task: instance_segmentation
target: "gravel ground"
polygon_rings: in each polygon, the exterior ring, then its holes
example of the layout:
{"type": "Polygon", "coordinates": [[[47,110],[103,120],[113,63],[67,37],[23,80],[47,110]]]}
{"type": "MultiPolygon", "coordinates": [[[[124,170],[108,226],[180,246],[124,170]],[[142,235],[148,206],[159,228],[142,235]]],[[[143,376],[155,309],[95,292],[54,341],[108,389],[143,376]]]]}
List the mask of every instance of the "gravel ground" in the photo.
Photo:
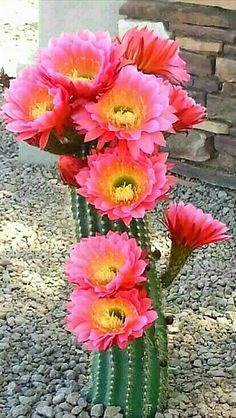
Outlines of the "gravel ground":
{"type": "MultiPolygon", "coordinates": [[[[104,412],[101,406],[90,408],[82,396],[86,389],[88,357],[65,331],[64,322],[64,306],[71,288],[65,281],[63,273],[63,262],[74,239],[72,218],[70,212],[68,190],[58,180],[54,170],[30,165],[20,165],[17,160],[17,145],[10,134],[0,130],[0,181],[1,185],[0,272],[2,279],[0,283],[0,418],[55,418],[122,417],[117,408],[109,408],[104,412]]],[[[236,241],[231,241],[199,250],[189,262],[175,283],[166,294],[166,312],[174,314],[174,324],[169,328],[170,350],[170,392],[169,409],[163,414],[157,414],[157,418],[221,418],[236,418],[236,365],[234,361],[236,342],[235,276],[236,266],[235,255],[236,241]]],[[[197,182],[182,181],[172,194],[173,199],[189,201],[210,212],[229,225],[232,233],[236,234],[235,217],[236,197],[234,193],[197,182]]],[[[14,0],[14,4],[21,2],[21,15],[7,9],[7,0],[0,0],[0,5],[5,14],[0,20],[1,46],[7,45],[10,40],[17,46],[18,42],[25,41],[34,47],[37,40],[37,26],[35,20],[37,0],[14,0]],[[31,16],[25,24],[27,13],[31,16]]],[[[160,270],[164,266],[169,247],[160,222],[160,208],[153,217],[154,230],[154,245],[161,247],[160,270]]]]}
{"type": "MultiPolygon", "coordinates": [[[[2,280],[0,286],[0,384],[2,388],[0,395],[0,418],[28,417],[85,418],[92,416],[89,407],[81,394],[86,383],[88,357],[64,330],[64,306],[71,288],[65,281],[63,274],[63,261],[74,238],[68,191],[58,180],[54,170],[30,165],[20,165],[17,160],[17,146],[10,135],[2,130],[0,154],[1,198],[1,266],[2,280]]],[[[170,328],[170,395],[169,408],[164,415],[159,414],[156,418],[195,417],[217,418],[221,417],[236,418],[236,396],[234,391],[236,367],[232,360],[235,354],[236,331],[233,325],[236,315],[234,302],[235,286],[233,279],[236,270],[235,255],[235,242],[231,241],[199,250],[188,264],[177,281],[166,295],[166,311],[174,314],[174,324],[170,328]]],[[[190,201],[208,210],[231,227],[233,232],[235,213],[235,194],[196,182],[183,182],[171,193],[176,200],[190,201]]],[[[154,220],[155,227],[154,244],[161,248],[160,269],[163,265],[169,246],[159,222],[160,212],[158,211],[154,220]]],[[[114,413],[111,407],[103,416],[120,418],[121,414],[114,413]]],[[[100,416],[98,407],[93,412],[100,416]]]]}

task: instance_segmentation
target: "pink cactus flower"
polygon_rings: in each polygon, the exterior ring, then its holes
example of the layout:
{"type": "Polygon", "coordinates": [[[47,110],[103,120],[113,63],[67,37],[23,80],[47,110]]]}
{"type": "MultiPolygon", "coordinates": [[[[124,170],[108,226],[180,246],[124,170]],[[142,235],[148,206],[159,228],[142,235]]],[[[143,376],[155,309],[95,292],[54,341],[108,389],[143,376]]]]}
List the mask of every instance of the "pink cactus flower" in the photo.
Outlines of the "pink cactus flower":
{"type": "Polygon", "coordinates": [[[142,251],[135,239],[129,239],[127,233],[110,232],[105,236],[96,236],[82,239],[78,244],[75,244],[65,265],[65,271],[69,281],[77,284],[82,288],[87,289],[92,287],[99,295],[111,294],[120,289],[130,289],[138,283],[143,282],[147,279],[143,275],[145,268],[147,264],[142,257],[142,251]]]}
{"type": "Polygon", "coordinates": [[[85,107],[74,113],[72,117],[74,121],[78,126],[78,130],[86,131],[85,142],[99,138],[98,145],[101,148],[106,143],[116,139],[127,142],[127,146],[134,157],[136,158],[140,150],[149,154],[153,153],[155,144],[161,145],[165,145],[165,141],[162,132],[168,131],[177,120],[173,110],[169,105],[169,86],[161,79],[151,75],[146,75],[140,72],[134,66],[128,66],[122,68],[112,88],[108,91],[99,99],[97,103],[91,103],[85,104],[85,107]]]}
{"type": "Polygon", "coordinates": [[[115,58],[113,45],[108,32],[100,32],[94,33],[88,30],[82,30],[76,33],[62,33],[59,38],[52,38],[49,43],[48,48],[42,49],[39,54],[38,61],[52,76],[78,98],[83,98],[94,97],[109,87],[113,81],[117,71],[118,60],[115,58]]]}
{"type": "Polygon", "coordinates": [[[166,78],[172,82],[179,83],[187,82],[189,79],[189,75],[185,69],[186,65],[185,61],[180,58],[179,53],[179,44],[177,40],[174,41],[169,39],[165,39],[156,34],[145,27],[141,29],[133,28],[126,32],[123,37],[118,43],[120,43],[121,54],[126,61],[131,64],[136,65],[138,69],[147,74],[152,74],[166,78]]]}
{"type": "Polygon", "coordinates": [[[188,96],[187,92],[179,86],[170,86],[170,103],[176,111],[176,116],[178,117],[178,121],[173,124],[173,128],[174,132],[178,132],[184,130],[192,128],[194,125],[199,123],[205,119],[206,115],[206,109],[202,106],[198,104],[192,98],[188,96]]]}
{"type": "Polygon", "coordinates": [[[93,289],[85,290],[78,288],[73,291],[71,298],[71,302],[67,303],[68,315],[66,319],[67,323],[67,330],[75,334],[77,342],[86,343],[88,350],[107,350],[113,345],[117,345],[120,349],[125,349],[130,341],[142,336],[145,330],[151,326],[157,317],[157,313],[151,307],[151,301],[147,296],[145,289],[141,288],[139,290],[135,288],[127,291],[118,291],[115,296],[108,296],[99,298],[93,289]]]}
{"type": "Polygon", "coordinates": [[[192,251],[195,249],[207,244],[228,240],[230,237],[227,233],[229,227],[215,219],[209,214],[205,213],[191,204],[186,205],[182,202],[175,204],[171,204],[165,212],[165,222],[169,232],[172,242],[179,247],[184,247],[192,251]]]}
{"type": "Polygon", "coordinates": [[[134,160],[128,151],[122,147],[113,149],[107,148],[104,153],[99,153],[88,157],[88,167],[82,169],[76,177],[77,183],[81,186],[78,190],[78,193],[86,197],[89,203],[95,206],[99,213],[108,215],[109,219],[114,220],[122,219],[127,226],[133,218],[143,218],[146,211],[154,208],[157,201],[163,199],[170,188],[175,182],[174,178],[167,175],[167,166],[166,162],[168,154],[164,153],[149,157],[146,154],[140,153],[138,159],[134,160]]]}
{"type": "Polygon", "coordinates": [[[37,68],[30,67],[24,69],[17,78],[16,80],[11,81],[10,88],[6,90],[5,97],[5,102],[3,106],[4,119],[7,123],[6,128],[12,132],[17,133],[17,139],[29,142],[35,145],[39,144],[40,148],[44,148],[47,144],[51,131],[55,130],[56,135],[59,137],[63,134],[63,129],[67,121],[70,110],[69,103],[69,97],[67,91],[63,88],[53,83],[47,75],[37,68]]]}

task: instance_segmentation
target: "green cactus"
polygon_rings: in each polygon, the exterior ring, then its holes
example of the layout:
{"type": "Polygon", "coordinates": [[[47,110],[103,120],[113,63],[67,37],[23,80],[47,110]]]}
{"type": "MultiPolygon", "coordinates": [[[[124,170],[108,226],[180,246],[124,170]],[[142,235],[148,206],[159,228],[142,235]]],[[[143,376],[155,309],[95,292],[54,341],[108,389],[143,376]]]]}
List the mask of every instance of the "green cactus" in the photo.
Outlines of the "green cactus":
{"type": "Polygon", "coordinates": [[[156,412],[164,410],[167,402],[167,365],[168,351],[166,322],[162,311],[161,296],[161,284],[158,282],[155,261],[150,249],[150,236],[146,219],[133,219],[129,227],[125,227],[122,221],[112,222],[105,216],[101,217],[87,201],[72,190],[71,192],[72,210],[76,226],[76,235],[78,240],[96,233],[106,234],[109,230],[127,232],[130,237],[135,237],[143,249],[148,250],[149,265],[148,272],[148,291],[158,315],[155,325],[146,332],[143,338],[139,338],[130,343],[127,349],[122,350],[117,347],[113,347],[106,351],[96,351],[91,356],[91,388],[88,398],[94,404],[99,403],[121,406],[125,418],[154,418],[156,412]]]}

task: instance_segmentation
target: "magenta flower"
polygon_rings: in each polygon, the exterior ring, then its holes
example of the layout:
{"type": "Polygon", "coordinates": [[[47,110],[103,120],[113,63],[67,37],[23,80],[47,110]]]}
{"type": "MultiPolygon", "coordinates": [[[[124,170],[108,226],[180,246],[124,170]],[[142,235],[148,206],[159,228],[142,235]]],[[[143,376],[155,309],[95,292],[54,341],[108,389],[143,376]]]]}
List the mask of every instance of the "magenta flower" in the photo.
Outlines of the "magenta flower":
{"type": "Polygon", "coordinates": [[[227,234],[228,228],[226,225],[215,219],[209,214],[205,213],[191,204],[186,205],[182,202],[175,204],[171,204],[169,208],[165,212],[165,222],[169,231],[170,237],[175,246],[186,248],[192,251],[195,249],[207,244],[228,240],[231,237],[227,234]]]}
{"type": "Polygon", "coordinates": [[[138,159],[134,160],[128,151],[124,148],[108,149],[103,153],[99,153],[88,157],[88,166],[81,170],[75,178],[80,187],[78,193],[86,197],[89,203],[95,206],[99,213],[108,215],[109,219],[114,220],[122,219],[127,226],[133,218],[143,218],[146,211],[154,208],[157,201],[164,198],[166,193],[175,182],[173,177],[167,175],[167,166],[166,162],[168,153],[160,153],[156,156],[149,157],[140,152],[138,159]]]}
{"type": "Polygon", "coordinates": [[[56,80],[69,90],[70,93],[75,93],[77,98],[83,98],[94,97],[109,87],[112,83],[117,71],[118,62],[115,58],[113,45],[108,32],[100,32],[94,33],[88,30],[82,30],[76,33],[62,33],[59,38],[51,38],[48,48],[44,48],[40,52],[38,61],[56,80]]]}
{"type": "Polygon", "coordinates": [[[69,116],[70,109],[69,104],[69,97],[67,91],[63,88],[57,85],[44,73],[37,68],[28,67],[22,71],[16,80],[11,81],[10,88],[6,90],[5,97],[5,101],[3,107],[4,119],[7,123],[6,127],[8,130],[17,134],[17,139],[26,141],[35,144],[39,144],[40,148],[44,148],[47,144],[51,131],[55,130],[57,136],[61,137],[65,125],[69,116]],[[40,139],[35,139],[36,136],[40,139]]]}
{"type": "Polygon", "coordinates": [[[179,86],[170,86],[170,103],[176,111],[176,115],[179,119],[173,124],[173,128],[174,132],[178,132],[184,130],[192,128],[194,125],[199,123],[205,119],[206,115],[206,109],[202,106],[196,103],[192,98],[188,96],[187,92],[179,86]]]}
{"type": "Polygon", "coordinates": [[[82,288],[87,289],[92,287],[95,291],[101,295],[106,294],[110,294],[120,289],[130,289],[138,283],[143,282],[147,279],[143,275],[145,268],[147,264],[142,257],[142,251],[135,239],[129,239],[127,233],[110,232],[105,236],[96,236],[82,239],[79,243],[75,244],[65,265],[65,271],[69,281],[77,284],[82,288]]]}
{"type": "Polygon", "coordinates": [[[137,66],[138,69],[147,74],[154,74],[168,79],[172,82],[181,83],[185,82],[189,80],[189,75],[185,69],[186,65],[185,61],[182,60],[179,55],[179,44],[177,40],[164,39],[159,36],[145,27],[141,29],[136,28],[132,28],[124,34],[123,38],[119,41],[120,45],[120,49],[123,53],[123,59],[129,63],[137,66]]]}
{"type": "Polygon", "coordinates": [[[165,145],[165,141],[162,132],[168,131],[177,120],[173,110],[169,103],[169,86],[161,79],[151,75],[146,75],[140,72],[134,66],[127,66],[121,70],[112,88],[108,91],[99,99],[97,103],[89,103],[72,115],[74,121],[77,125],[79,130],[86,132],[85,138],[85,142],[91,141],[95,139],[99,139],[98,146],[101,147],[107,142],[117,139],[126,142],[131,153],[136,158],[140,150],[149,154],[153,153],[155,144],[160,145],[165,145]]]}
{"type": "Polygon", "coordinates": [[[118,291],[115,296],[107,296],[100,299],[93,289],[84,290],[78,288],[73,291],[71,297],[71,301],[66,305],[69,313],[66,319],[67,323],[67,330],[75,334],[77,342],[81,343],[84,342],[89,350],[107,350],[113,345],[117,345],[120,349],[125,349],[130,341],[142,336],[145,330],[151,326],[157,317],[157,313],[151,307],[151,301],[147,296],[146,292],[143,288],[126,291],[118,291]]]}

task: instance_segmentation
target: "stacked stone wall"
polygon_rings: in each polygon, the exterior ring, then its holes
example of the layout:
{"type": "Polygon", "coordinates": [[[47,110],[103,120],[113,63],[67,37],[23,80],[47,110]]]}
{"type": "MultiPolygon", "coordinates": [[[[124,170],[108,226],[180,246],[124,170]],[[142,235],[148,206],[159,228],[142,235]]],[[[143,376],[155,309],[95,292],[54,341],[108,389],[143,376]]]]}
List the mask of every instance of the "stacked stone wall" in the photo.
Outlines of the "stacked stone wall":
{"type": "Polygon", "coordinates": [[[208,119],[199,125],[190,133],[184,133],[178,134],[178,138],[169,137],[168,146],[172,157],[194,162],[198,164],[235,173],[236,169],[236,0],[127,0],[119,12],[129,19],[146,20],[163,22],[168,30],[171,38],[178,39],[181,50],[181,55],[186,62],[191,75],[191,79],[187,86],[190,95],[207,108],[208,119]]]}

